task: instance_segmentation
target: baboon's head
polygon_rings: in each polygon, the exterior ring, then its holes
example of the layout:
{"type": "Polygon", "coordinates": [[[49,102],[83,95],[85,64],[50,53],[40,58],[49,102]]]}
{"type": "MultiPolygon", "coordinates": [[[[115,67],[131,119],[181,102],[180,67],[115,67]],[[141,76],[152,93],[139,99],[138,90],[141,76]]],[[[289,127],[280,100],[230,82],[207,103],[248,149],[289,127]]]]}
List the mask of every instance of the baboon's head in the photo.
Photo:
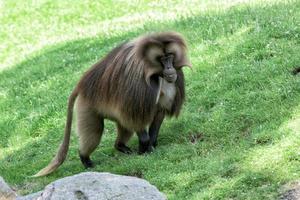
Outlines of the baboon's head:
{"type": "Polygon", "coordinates": [[[188,59],[186,53],[186,45],[183,38],[179,34],[171,32],[167,32],[165,33],[161,33],[155,34],[141,38],[138,43],[138,48],[139,56],[144,60],[146,64],[145,73],[146,82],[149,83],[150,79],[153,75],[158,75],[162,77],[167,81],[171,83],[177,81],[177,70],[181,69],[183,66],[187,66],[191,67],[191,64],[188,59]]]}

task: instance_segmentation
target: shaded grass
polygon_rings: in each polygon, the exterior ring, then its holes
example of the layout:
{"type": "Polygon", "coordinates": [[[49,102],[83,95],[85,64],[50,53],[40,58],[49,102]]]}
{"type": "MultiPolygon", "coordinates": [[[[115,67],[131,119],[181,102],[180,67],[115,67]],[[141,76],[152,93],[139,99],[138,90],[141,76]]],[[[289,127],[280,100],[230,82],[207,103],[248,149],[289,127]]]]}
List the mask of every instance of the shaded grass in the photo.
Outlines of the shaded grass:
{"type": "MultiPolygon", "coordinates": [[[[178,119],[167,120],[162,128],[159,140],[159,146],[153,154],[145,156],[132,155],[128,156],[116,152],[112,147],[115,137],[115,129],[113,124],[108,121],[102,142],[93,157],[97,164],[95,171],[106,171],[120,174],[140,176],[154,184],[171,199],[275,199],[281,184],[299,178],[299,117],[300,83],[299,76],[292,76],[290,70],[300,62],[299,27],[299,2],[291,1],[286,3],[271,1],[269,3],[245,4],[237,4],[227,9],[210,10],[204,13],[191,16],[180,15],[172,21],[149,22],[131,30],[105,37],[99,36],[70,40],[47,48],[18,64],[0,73],[0,135],[0,167],[1,175],[23,193],[40,190],[48,183],[58,178],[85,171],[80,164],[77,154],[77,139],[73,135],[68,159],[53,175],[37,179],[32,179],[28,177],[46,165],[54,154],[62,136],[67,98],[72,88],[85,70],[117,44],[145,32],[171,29],[181,32],[187,39],[194,71],[186,70],[187,100],[181,115],[178,119]],[[191,135],[203,134],[203,139],[191,142],[191,135]]],[[[130,144],[133,148],[137,148],[137,142],[135,137],[130,144]]],[[[69,16],[72,20],[79,13],[69,16]]]]}

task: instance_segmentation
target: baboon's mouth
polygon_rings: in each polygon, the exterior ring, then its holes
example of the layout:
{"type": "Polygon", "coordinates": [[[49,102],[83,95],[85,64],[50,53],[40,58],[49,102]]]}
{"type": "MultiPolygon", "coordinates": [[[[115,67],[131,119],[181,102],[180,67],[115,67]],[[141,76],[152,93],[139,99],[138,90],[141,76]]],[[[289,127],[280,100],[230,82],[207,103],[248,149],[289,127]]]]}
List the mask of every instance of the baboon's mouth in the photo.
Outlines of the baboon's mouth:
{"type": "Polygon", "coordinates": [[[177,79],[177,74],[176,73],[174,74],[165,74],[164,72],[163,76],[164,74],[164,79],[169,82],[172,83],[174,83],[177,79]]]}

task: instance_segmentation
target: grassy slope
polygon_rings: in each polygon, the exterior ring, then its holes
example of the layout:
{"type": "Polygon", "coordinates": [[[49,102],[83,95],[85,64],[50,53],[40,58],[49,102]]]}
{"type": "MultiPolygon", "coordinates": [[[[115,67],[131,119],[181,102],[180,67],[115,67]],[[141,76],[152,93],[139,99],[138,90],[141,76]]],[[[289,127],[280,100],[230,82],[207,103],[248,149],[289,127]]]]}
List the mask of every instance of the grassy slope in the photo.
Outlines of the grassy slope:
{"type": "MultiPolygon", "coordinates": [[[[171,199],[273,199],[277,197],[279,187],[286,182],[300,178],[300,161],[299,157],[300,137],[300,77],[291,75],[289,71],[300,63],[300,1],[252,1],[252,3],[240,3],[221,1],[165,1],[158,3],[147,1],[137,4],[123,1],[99,3],[92,1],[83,1],[77,4],[59,0],[53,1],[26,2],[0,1],[0,52],[0,68],[4,69],[0,74],[0,174],[21,193],[28,193],[42,189],[46,184],[56,179],[84,171],[77,156],[77,147],[78,143],[74,133],[67,161],[51,176],[35,179],[29,177],[48,163],[54,154],[62,136],[63,131],[67,98],[72,88],[83,72],[93,63],[104,55],[118,43],[149,31],[174,30],[181,32],[187,39],[194,71],[186,70],[187,100],[181,116],[176,120],[167,120],[162,128],[158,147],[154,154],[144,156],[133,155],[127,156],[114,151],[115,127],[111,122],[107,122],[106,132],[102,139],[102,143],[92,157],[98,163],[94,171],[141,176],[155,185],[171,199]],[[190,141],[193,136],[197,138],[195,143],[190,141]]],[[[137,148],[137,141],[134,137],[130,143],[133,148],[137,148]]]]}

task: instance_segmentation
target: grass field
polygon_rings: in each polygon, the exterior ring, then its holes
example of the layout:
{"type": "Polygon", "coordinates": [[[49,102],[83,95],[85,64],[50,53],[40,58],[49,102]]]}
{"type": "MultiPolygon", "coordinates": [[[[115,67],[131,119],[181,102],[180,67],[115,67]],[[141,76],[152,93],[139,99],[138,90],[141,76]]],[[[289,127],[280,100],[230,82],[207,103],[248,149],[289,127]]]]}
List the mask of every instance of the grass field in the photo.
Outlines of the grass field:
{"type": "MultiPolygon", "coordinates": [[[[187,97],[183,110],[179,118],[166,120],[161,130],[158,149],[148,156],[126,155],[117,152],[113,147],[116,129],[113,123],[106,121],[106,128],[101,144],[91,157],[97,164],[93,171],[139,176],[154,184],[172,200],[183,199],[193,200],[204,199],[276,199],[282,185],[300,178],[300,75],[293,76],[290,70],[300,65],[300,1],[261,0],[245,1],[215,1],[167,0],[159,2],[149,1],[88,1],[54,0],[24,1],[0,0],[0,175],[22,195],[40,190],[47,184],[59,178],[86,171],[82,166],[77,155],[78,141],[74,131],[67,160],[56,172],[49,176],[40,178],[29,178],[50,161],[62,139],[68,95],[84,71],[119,43],[145,33],[156,31],[172,30],[177,31],[184,35],[188,43],[190,59],[193,64],[193,71],[185,69],[187,97]]],[[[137,150],[137,138],[133,137],[129,144],[133,149],[137,150]]]]}

